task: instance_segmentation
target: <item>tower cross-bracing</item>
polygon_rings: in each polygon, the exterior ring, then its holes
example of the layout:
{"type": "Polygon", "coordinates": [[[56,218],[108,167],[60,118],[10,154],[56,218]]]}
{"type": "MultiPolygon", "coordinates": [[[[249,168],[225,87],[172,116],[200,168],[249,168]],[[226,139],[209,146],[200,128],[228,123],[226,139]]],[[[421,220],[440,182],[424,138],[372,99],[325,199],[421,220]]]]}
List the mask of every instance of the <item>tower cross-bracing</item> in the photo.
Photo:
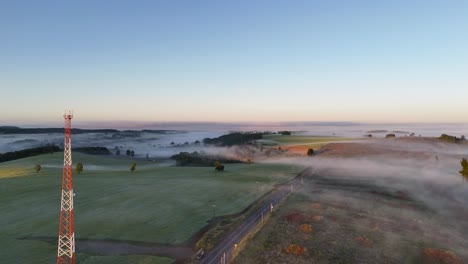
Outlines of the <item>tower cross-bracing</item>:
{"type": "Polygon", "coordinates": [[[74,115],[70,112],[66,112],[64,115],[65,122],[64,137],[64,160],[62,178],[61,204],[60,211],[60,218],[58,238],[58,247],[57,264],[68,263],[74,264],[76,261],[75,245],[74,226],[73,188],[72,171],[71,134],[71,120],[74,115]]]}

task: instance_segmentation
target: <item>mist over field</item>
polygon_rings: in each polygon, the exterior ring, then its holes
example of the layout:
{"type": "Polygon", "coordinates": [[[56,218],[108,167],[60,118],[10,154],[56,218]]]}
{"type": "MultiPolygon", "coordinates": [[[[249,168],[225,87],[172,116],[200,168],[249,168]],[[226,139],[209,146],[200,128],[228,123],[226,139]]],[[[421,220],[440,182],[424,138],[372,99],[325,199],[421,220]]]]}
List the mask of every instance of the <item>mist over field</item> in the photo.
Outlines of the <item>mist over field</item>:
{"type": "Polygon", "coordinates": [[[340,259],[348,263],[467,263],[468,255],[468,182],[459,174],[461,158],[468,157],[468,143],[458,144],[440,142],[436,139],[402,137],[394,139],[368,140],[350,143],[333,143],[318,151],[312,157],[297,157],[275,158],[264,161],[273,164],[295,164],[310,168],[304,174],[305,183],[278,214],[259,236],[252,240],[252,244],[236,263],[257,263],[274,255],[272,263],[315,263],[332,259],[338,263],[340,259]],[[302,255],[284,254],[286,247],[291,244],[300,245],[309,251],[302,255]],[[297,225],[310,224],[313,231],[310,237],[297,230],[297,225]],[[301,220],[294,225],[291,221],[296,218],[301,220]],[[265,251],[261,253],[257,250],[265,246],[265,251]]]}
{"type": "MultiPolygon", "coordinates": [[[[201,184],[201,189],[191,189],[195,194],[207,186],[216,185],[218,181],[229,185],[225,177],[250,182],[245,184],[254,194],[267,193],[277,186],[289,181],[303,170],[306,184],[297,187],[300,203],[288,202],[278,207],[286,209],[286,214],[311,214],[311,203],[335,209],[316,215],[329,229],[323,228],[322,234],[318,224],[312,222],[316,231],[311,240],[302,244],[312,250],[332,249],[338,255],[351,252],[357,256],[355,263],[361,263],[361,252],[355,248],[354,240],[357,236],[363,237],[375,245],[374,252],[386,252],[362,257],[378,262],[391,253],[394,263],[420,263],[416,261],[400,262],[401,258],[412,257],[422,248],[437,248],[454,252],[462,260],[468,259],[468,203],[468,184],[459,174],[461,158],[468,157],[468,145],[465,141],[459,144],[446,142],[437,138],[443,133],[459,137],[468,134],[465,125],[395,125],[317,124],[264,125],[260,126],[231,124],[218,127],[214,124],[166,126],[150,127],[160,131],[126,131],[72,134],[72,147],[105,147],[111,151],[111,157],[101,157],[73,152],[73,163],[83,162],[85,171],[82,175],[75,174],[78,180],[93,182],[101,175],[121,176],[125,184],[113,187],[124,186],[125,193],[129,185],[140,193],[134,199],[154,193],[149,184],[131,185],[135,181],[152,181],[161,180],[175,188],[182,182],[189,184],[201,184]],[[212,169],[211,159],[201,167],[183,167],[168,158],[175,154],[194,151],[208,156],[241,162],[237,164],[227,164],[225,173],[219,173],[212,169]],[[232,146],[217,146],[202,143],[204,138],[214,138],[236,131],[253,132],[274,132],[251,144],[239,144],[232,146]],[[137,160],[137,171],[129,179],[128,159],[137,160]],[[275,185],[260,185],[261,179],[278,179],[275,185]],[[328,243],[347,236],[343,243],[347,248],[328,243]],[[415,245],[411,252],[400,253],[406,244],[415,245]],[[127,157],[126,150],[135,151],[135,157],[127,157]],[[314,147],[314,155],[307,156],[307,149],[314,147]],[[293,132],[290,136],[277,133],[285,130],[293,132]],[[385,138],[387,134],[395,134],[396,138],[385,138]],[[151,189],[140,192],[141,185],[151,189]],[[179,182],[179,174],[187,178],[179,182]],[[118,148],[121,157],[115,156],[118,148]],[[88,172],[97,177],[87,177],[88,172]]],[[[0,135],[0,153],[53,144],[63,148],[63,133],[45,134],[22,134],[0,135]]],[[[174,193],[174,189],[168,188],[166,195],[176,195],[174,201],[157,205],[167,207],[168,216],[175,204],[187,206],[188,211],[198,208],[209,218],[215,215],[213,204],[217,204],[216,211],[220,217],[225,217],[219,198],[210,197],[198,204],[193,198],[187,203],[187,197],[174,193]]],[[[45,154],[30,159],[46,159],[41,162],[42,172],[61,171],[62,157],[59,152],[53,155],[45,154]]],[[[285,258],[273,263],[310,263],[305,257],[302,261],[284,253],[284,245],[278,242],[279,247],[271,250],[285,258]]],[[[242,201],[247,192],[234,188],[231,196],[242,201]]],[[[280,241],[286,241],[290,231],[277,232],[280,241]]],[[[187,228],[193,224],[186,222],[185,230],[191,234],[195,231],[187,228]]],[[[5,162],[6,168],[23,161],[5,162]]],[[[293,236],[288,243],[293,243],[298,238],[293,236]]],[[[254,239],[248,243],[264,243],[254,239]]],[[[172,226],[171,232],[182,228],[172,226]]],[[[204,219],[197,227],[204,226],[204,219]]]]}
{"type": "MultiPolygon", "coordinates": [[[[394,133],[398,136],[409,136],[412,132],[416,135],[436,137],[443,133],[460,136],[468,133],[468,125],[464,124],[364,124],[329,122],[305,122],[301,123],[181,123],[163,123],[156,125],[148,124],[140,129],[174,130],[168,133],[156,134],[143,132],[137,137],[113,137],[112,133],[96,133],[72,134],[72,147],[103,146],[115,153],[115,147],[119,148],[123,155],[127,149],[134,150],[137,157],[144,157],[148,156],[153,158],[168,157],[183,151],[189,152],[203,150],[217,153],[224,150],[205,148],[201,145],[193,144],[197,141],[201,141],[205,138],[212,138],[235,131],[249,132],[254,131],[263,132],[267,131],[274,132],[287,130],[300,135],[335,136],[351,138],[362,138],[369,134],[376,138],[384,138],[387,133],[394,133]]],[[[0,135],[0,153],[53,144],[63,147],[63,134],[17,134],[13,135],[0,135]]],[[[426,146],[430,148],[438,148],[438,146],[426,146]]]]}

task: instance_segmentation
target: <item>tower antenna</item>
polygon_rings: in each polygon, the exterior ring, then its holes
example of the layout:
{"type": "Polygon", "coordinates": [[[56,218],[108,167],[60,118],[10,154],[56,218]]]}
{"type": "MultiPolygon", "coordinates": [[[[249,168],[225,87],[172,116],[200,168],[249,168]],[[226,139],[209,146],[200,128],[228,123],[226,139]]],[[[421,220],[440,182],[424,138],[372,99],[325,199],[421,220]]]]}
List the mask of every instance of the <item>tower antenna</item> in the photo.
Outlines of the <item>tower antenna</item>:
{"type": "Polygon", "coordinates": [[[64,160],[62,178],[61,204],[60,211],[60,220],[58,238],[58,247],[57,264],[67,263],[68,264],[75,264],[76,260],[75,246],[74,223],[73,191],[72,168],[71,135],[71,120],[73,117],[72,111],[65,111],[63,116],[65,120],[64,135],[64,160]]]}

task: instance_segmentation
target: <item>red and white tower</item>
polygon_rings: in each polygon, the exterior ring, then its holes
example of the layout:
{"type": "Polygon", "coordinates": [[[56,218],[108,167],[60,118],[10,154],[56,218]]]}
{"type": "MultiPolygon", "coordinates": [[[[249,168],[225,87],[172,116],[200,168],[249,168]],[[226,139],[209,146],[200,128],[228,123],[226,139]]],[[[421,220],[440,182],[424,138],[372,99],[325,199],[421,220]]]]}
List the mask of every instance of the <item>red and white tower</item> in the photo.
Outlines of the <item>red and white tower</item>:
{"type": "Polygon", "coordinates": [[[69,111],[64,114],[65,123],[64,136],[64,160],[62,178],[61,206],[60,211],[60,220],[58,238],[58,247],[57,264],[66,263],[70,263],[74,264],[76,260],[75,246],[74,227],[73,187],[72,174],[71,138],[71,120],[73,116],[72,112],[69,111]]]}

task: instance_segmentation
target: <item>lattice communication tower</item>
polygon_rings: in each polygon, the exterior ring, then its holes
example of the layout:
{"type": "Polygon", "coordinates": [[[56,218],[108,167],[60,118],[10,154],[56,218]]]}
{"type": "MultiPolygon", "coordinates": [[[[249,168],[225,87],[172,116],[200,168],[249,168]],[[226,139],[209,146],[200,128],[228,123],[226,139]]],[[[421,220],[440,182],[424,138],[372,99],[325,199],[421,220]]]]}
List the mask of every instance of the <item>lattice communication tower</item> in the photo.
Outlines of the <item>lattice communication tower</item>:
{"type": "Polygon", "coordinates": [[[64,115],[65,122],[64,137],[64,160],[62,178],[61,204],[60,211],[60,220],[58,238],[58,247],[57,264],[67,263],[68,264],[75,264],[76,260],[74,227],[74,215],[73,198],[74,194],[73,190],[72,169],[71,135],[71,120],[74,114],[70,111],[66,111],[64,115]]]}

